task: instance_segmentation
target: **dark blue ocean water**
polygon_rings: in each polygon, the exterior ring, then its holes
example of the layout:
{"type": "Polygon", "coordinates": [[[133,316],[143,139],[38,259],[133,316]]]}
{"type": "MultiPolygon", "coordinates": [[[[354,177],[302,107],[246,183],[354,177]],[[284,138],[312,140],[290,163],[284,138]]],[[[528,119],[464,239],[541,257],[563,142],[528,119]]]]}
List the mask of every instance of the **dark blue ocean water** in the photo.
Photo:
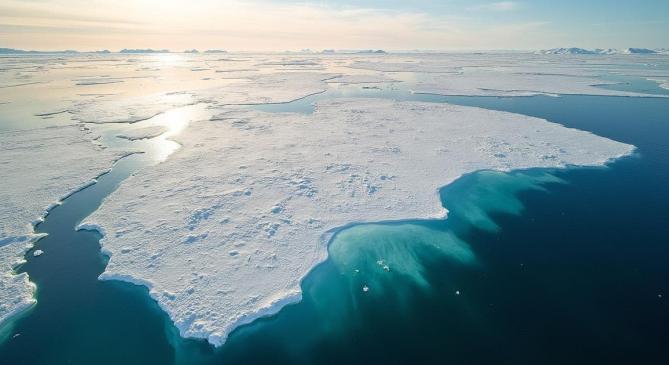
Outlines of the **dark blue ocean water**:
{"type": "MultiPolygon", "coordinates": [[[[167,316],[149,298],[145,289],[125,283],[96,281],[105,264],[96,233],[72,230],[121,180],[143,163],[140,155],[122,161],[97,184],[76,194],[53,210],[37,230],[51,234],[36,245],[47,253],[21,267],[39,287],[35,309],[13,322],[10,339],[0,345],[0,364],[296,364],[408,364],[431,363],[470,364],[630,364],[666,364],[669,357],[669,228],[669,101],[660,99],[574,96],[513,98],[415,96],[397,91],[402,99],[449,102],[532,115],[638,146],[637,155],[619,160],[606,168],[520,171],[506,174],[486,171],[471,174],[442,189],[442,202],[451,209],[448,221],[415,221],[357,226],[339,233],[330,245],[331,259],[314,270],[303,282],[304,299],[276,315],[237,329],[222,348],[215,349],[201,341],[179,339],[167,316]]],[[[296,110],[304,112],[305,106],[289,105],[296,110]]]]}

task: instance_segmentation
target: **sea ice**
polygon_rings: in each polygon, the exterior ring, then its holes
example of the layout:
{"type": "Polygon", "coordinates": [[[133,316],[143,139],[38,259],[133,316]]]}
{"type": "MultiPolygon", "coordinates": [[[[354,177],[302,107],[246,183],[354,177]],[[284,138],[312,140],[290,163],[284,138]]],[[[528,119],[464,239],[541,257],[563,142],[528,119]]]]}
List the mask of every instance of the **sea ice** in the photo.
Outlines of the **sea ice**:
{"type": "Polygon", "coordinates": [[[461,74],[456,74],[435,75],[431,80],[418,82],[415,87],[414,92],[447,95],[482,96],[519,96],[572,94],[589,95],[616,96],[658,96],[647,94],[620,91],[601,88],[596,85],[616,84],[613,82],[608,82],[597,78],[544,74],[535,74],[500,72],[474,71],[461,74]]]}
{"type": "Polygon", "coordinates": [[[6,243],[0,243],[0,324],[2,324],[13,316],[31,307],[35,302],[34,296],[35,286],[30,282],[27,273],[15,274],[12,268],[23,261],[23,256],[29,247],[28,242],[17,242],[12,244],[6,243]]]}
{"type": "Polygon", "coordinates": [[[83,227],[96,227],[104,236],[102,244],[111,259],[101,278],[125,280],[147,286],[152,297],[168,312],[183,336],[204,338],[214,345],[221,345],[234,328],[279,310],[283,305],[300,299],[300,280],[327,255],[327,244],[335,231],[352,223],[446,216],[438,195],[438,188],[469,172],[485,169],[503,170],[576,165],[599,165],[632,152],[635,147],[532,117],[461,106],[376,99],[335,99],[318,103],[314,114],[271,113],[222,107],[220,117],[193,123],[177,140],[184,146],[165,162],[138,172],[107,198],[99,210],[85,220],[83,227]]]}
{"type": "MultiPolygon", "coordinates": [[[[219,346],[234,328],[300,299],[300,281],[312,267],[326,257],[326,245],[334,231],[353,223],[410,218],[444,217],[436,190],[464,173],[484,169],[503,170],[574,165],[598,165],[631,152],[634,147],[530,117],[466,107],[372,99],[338,99],[320,102],[311,116],[286,113],[266,114],[241,105],[288,102],[327,90],[330,84],[393,82],[418,92],[458,95],[513,96],[543,94],[579,94],[629,96],[650,95],[605,89],[594,85],[610,83],[597,76],[615,74],[652,79],[667,89],[667,73],[654,65],[665,61],[666,55],[605,55],[594,57],[499,53],[493,54],[315,55],[192,55],[156,54],[37,56],[7,56],[0,59],[0,131],[0,163],[4,183],[0,192],[0,321],[32,304],[34,288],[25,274],[16,275],[13,270],[35,238],[31,225],[51,206],[108,169],[124,153],[102,145],[118,138],[100,139],[87,128],[97,128],[133,139],[157,135],[160,130],[122,124],[95,126],[86,123],[136,123],[193,103],[214,114],[210,120],[195,122],[177,139],[184,147],[162,164],[140,171],[107,199],[102,208],[85,221],[105,234],[103,245],[112,258],[103,279],[117,278],[145,285],[185,336],[205,338],[219,346]],[[644,67],[628,67],[640,57],[648,64],[644,67]]],[[[455,243],[447,249],[469,261],[468,252],[455,243]]],[[[408,270],[394,261],[380,268],[398,273],[408,270]]]]}
{"type": "Polygon", "coordinates": [[[23,260],[23,256],[37,237],[33,232],[32,224],[40,220],[49,209],[69,194],[91,183],[95,177],[109,170],[115,160],[123,156],[122,152],[110,149],[105,149],[94,143],[95,136],[88,128],[72,125],[0,133],[0,165],[2,169],[2,187],[0,191],[0,278],[0,323],[20,311],[34,303],[33,295],[34,287],[29,281],[25,273],[16,275],[13,268],[23,260]]]}

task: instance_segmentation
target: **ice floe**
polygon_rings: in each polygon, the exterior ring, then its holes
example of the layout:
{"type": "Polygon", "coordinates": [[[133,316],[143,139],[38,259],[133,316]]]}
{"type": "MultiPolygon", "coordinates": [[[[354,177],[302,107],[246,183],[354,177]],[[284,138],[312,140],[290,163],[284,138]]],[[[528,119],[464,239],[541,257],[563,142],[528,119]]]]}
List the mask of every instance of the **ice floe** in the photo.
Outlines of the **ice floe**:
{"type": "Polygon", "coordinates": [[[148,286],[152,297],[168,312],[183,336],[203,338],[219,346],[235,327],[280,310],[283,305],[300,299],[300,280],[326,256],[326,247],[333,232],[352,223],[446,216],[438,195],[438,188],[469,172],[484,169],[504,170],[538,167],[562,167],[570,165],[600,165],[631,152],[634,147],[535,118],[508,113],[444,104],[405,102],[377,99],[335,99],[317,104],[315,114],[267,113],[250,110],[222,109],[223,117],[193,123],[177,140],[184,146],[165,162],[137,173],[106,199],[100,209],[84,221],[84,226],[98,228],[104,235],[102,245],[111,258],[101,278],[126,280],[148,286]]]}

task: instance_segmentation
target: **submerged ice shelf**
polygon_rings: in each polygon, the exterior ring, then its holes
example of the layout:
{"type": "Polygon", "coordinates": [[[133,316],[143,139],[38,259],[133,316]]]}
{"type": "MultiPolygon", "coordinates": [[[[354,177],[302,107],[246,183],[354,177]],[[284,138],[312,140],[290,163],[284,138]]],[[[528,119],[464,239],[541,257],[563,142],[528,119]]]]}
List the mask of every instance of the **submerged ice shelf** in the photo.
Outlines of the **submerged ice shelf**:
{"type": "Polygon", "coordinates": [[[350,223],[446,216],[438,196],[438,188],[469,172],[486,169],[505,171],[533,167],[562,167],[572,165],[603,165],[609,160],[631,153],[634,147],[532,117],[447,104],[405,102],[377,99],[336,99],[319,103],[313,115],[223,109],[214,120],[192,123],[190,128],[177,138],[184,147],[163,163],[142,171],[125,182],[82,226],[97,228],[104,236],[101,243],[111,258],[102,279],[120,279],[147,286],[153,298],[168,312],[183,336],[205,338],[214,345],[221,345],[233,329],[260,316],[267,315],[300,298],[300,282],[309,271],[327,256],[327,243],[334,232],[350,223]]]}

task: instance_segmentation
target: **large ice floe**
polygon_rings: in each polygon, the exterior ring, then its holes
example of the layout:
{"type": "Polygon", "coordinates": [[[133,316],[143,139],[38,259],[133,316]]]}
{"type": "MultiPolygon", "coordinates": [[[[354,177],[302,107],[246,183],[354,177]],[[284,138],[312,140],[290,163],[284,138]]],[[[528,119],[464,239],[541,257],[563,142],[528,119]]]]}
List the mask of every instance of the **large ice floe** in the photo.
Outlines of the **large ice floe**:
{"type": "Polygon", "coordinates": [[[33,232],[33,224],[39,221],[49,209],[69,194],[93,182],[95,177],[110,169],[114,161],[122,157],[123,153],[116,150],[105,149],[94,143],[95,135],[82,126],[70,125],[0,133],[0,168],[2,172],[2,182],[0,190],[0,281],[0,322],[25,309],[34,303],[33,295],[34,287],[29,281],[26,273],[15,274],[13,268],[22,261],[23,255],[37,237],[33,232]]]}
{"type": "Polygon", "coordinates": [[[663,96],[601,88],[596,85],[613,83],[598,76],[614,73],[666,83],[665,55],[647,55],[642,66],[633,64],[636,57],[611,55],[596,58],[523,54],[490,54],[308,55],[201,54],[197,55],[84,54],[63,56],[9,56],[0,58],[0,166],[3,181],[0,191],[0,322],[33,303],[33,287],[25,274],[16,275],[14,270],[35,238],[31,225],[58,201],[90,183],[125,153],[106,144],[118,139],[126,146],[146,147],[146,138],[173,138],[183,146],[162,163],[143,169],[124,182],[83,225],[96,228],[104,235],[103,248],[110,256],[109,266],[100,278],[124,280],[144,285],[174,321],[183,336],[203,338],[216,345],[222,344],[233,329],[300,299],[300,280],[326,256],[329,239],[335,231],[354,223],[445,216],[436,190],[466,173],[484,169],[500,170],[577,165],[600,165],[631,152],[633,147],[535,118],[468,107],[377,99],[323,99],[312,114],[263,113],[250,105],[288,102],[341,86],[374,90],[391,84],[395,90],[454,95],[523,96],[541,94],[578,94],[624,96],[663,96]],[[194,117],[187,129],[181,113],[193,104],[209,118],[194,117]],[[108,133],[99,141],[89,128],[108,133]],[[149,120],[164,118],[160,128],[149,120]]]}
{"type": "Polygon", "coordinates": [[[634,147],[535,118],[469,107],[373,99],[336,99],[318,104],[313,115],[224,110],[212,120],[193,123],[177,140],[184,146],[164,163],[143,171],[126,181],[83,225],[98,228],[104,235],[102,245],[111,258],[102,279],[120,279],[148,286],[152,296],[167,311],[184,336],[204,338],[219,346],[235,327],[271,313],[300,298],[300,282],[309,271],[326,257],[327,244],[333,232],[351,223],[446,216],[438,195],[438,188],[469,172],[485,169],[504,170],[575,165],[600,165],[631,152],[634,147]]]}

